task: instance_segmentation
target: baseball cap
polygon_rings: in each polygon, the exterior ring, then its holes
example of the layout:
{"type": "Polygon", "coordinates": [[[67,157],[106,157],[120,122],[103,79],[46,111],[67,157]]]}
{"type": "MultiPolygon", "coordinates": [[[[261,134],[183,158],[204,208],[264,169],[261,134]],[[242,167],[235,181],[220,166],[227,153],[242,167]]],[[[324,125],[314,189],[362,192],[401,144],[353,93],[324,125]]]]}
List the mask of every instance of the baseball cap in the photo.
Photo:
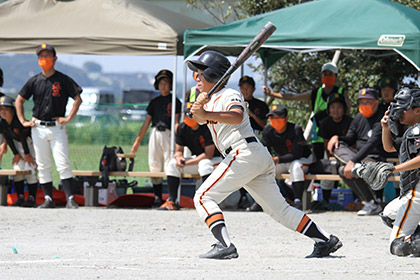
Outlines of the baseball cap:
{"type": "Polygon", "coordinates": [[[270,110],[268,114],[266,116],[268,117],[274,115],[282,117],[285,116],[283,117],[287,116],[288,111],[287,110],[285,106],[281,105],[273,105],[270,110]]]}
{"type": "Polygon", "coordinates": [[[336,65],[337,64],[335,64],[331,62],[327,62],[329,63],[325,63],[322,67],[321,72],[323,72],[327,70],[328,70],[336,74],[338,74],[338,69],[336,65]]]}
{"type": "Polygon", "coordinates": [[[154,87],[157,91],[158,87],[158,85],[159,81],[163,78],[167,78],[170,82],[172,84],[173,77],[173,73],[169,70],[165,69],[162,70],[161,69],[155,77],[154,87]]]}
{"type": "Polygon", "coordinates": [[[378,93],[375,89],[371,88],[364,88],[360,90],[358,94],[358,98],[356,99],[378,99],[378,93]]]}
{"type": "Polygon", "coordinates": [[[42,44],[37,48],[36,53],[38,56],[39,54],[42,50],[47,50],[53,52],[53,55],[56,56],[56,52],[54,47],[51,45],[43,43],[44,44],[42,44]]]}
{"type": "Polygon", "coordinates": [[[388,86],[396,90],[398,89],[398,82],[394,79],[391,77],[383,77],[380,81],[379,85],[380,87],[381,88],[387,86],[388,86]]]}
{"type": "Polygon", "coordinates": [[[243,76],[239,81],[239,85],[238,83],[239,87],[242,83],[247,83],[253,87],[255,87],[255,82],[253,78],[249,76],[243,76]]]}

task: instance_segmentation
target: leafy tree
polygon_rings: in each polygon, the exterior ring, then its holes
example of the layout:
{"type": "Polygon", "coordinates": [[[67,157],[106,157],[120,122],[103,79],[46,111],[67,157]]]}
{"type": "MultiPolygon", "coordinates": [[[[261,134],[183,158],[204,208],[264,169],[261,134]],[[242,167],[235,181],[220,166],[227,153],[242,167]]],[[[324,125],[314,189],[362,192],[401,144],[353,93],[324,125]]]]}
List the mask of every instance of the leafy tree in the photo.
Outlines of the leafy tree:
{"type": "Polygon", "coordinates": [[[101,73],[102,71],[102,66],[99,64],[95,62],[91,61],[88,61],[84,63],[83,68],[86,72],[91,73],[101,73]]]}
{"type": "MultiPolygon", "coordinates": [[[[352,116],[357,112],[356,96],[359,89],[366,87],[376,87],[381,77],[386,76],[391,76],[399,80],[402,84],[412,83],[417,77],[417,70],[403,58],[394,52],[355,50],[343,50],[338,63],[339,72],[338,77],[338,84],[347,89],[352,103],[352,116]]],[[[268,69],[268,84],[274,91],[299,93],[321,85],[320,69],[325,62],[331,61],[334,55],[334,50],[314,53],[289,53],[268,69]]],[[[230,3],[227,8],[232,11],[225,11],[224,15],[235,15],[236,19],[245,18],[309,1],[289,0],[240,0],[235,3],[230,3]]],[[[285,104],[290,109],[290,117],[292,121],[305,125],[312,110],[309,102],[303,102],[276,100],[273,102],[285,104]]],[[[396,2],[420,10],[420,0],[393,0],[396,2]]],[[[222,1],[186,0],[190,3],[196,3],[194,7],[204,9],[200,2],[212,2],[213,4],[230,1],[222,1]]],[[[263,70],[262,65],[249,65],[256,71],[262,74],[263,70]]]]}

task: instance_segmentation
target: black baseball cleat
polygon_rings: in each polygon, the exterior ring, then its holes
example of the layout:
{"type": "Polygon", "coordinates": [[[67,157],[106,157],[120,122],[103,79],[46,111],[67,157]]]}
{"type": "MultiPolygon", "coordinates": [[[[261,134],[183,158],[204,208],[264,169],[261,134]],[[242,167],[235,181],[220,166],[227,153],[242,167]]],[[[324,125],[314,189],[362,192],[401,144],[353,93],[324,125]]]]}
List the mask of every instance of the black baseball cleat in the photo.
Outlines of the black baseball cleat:
{"type": "Polygon", "coordinates": [[[37,207],[38,208],[54,208],[56,207],[55,203],[51,200],[49,199],[45,199],[45,200],[42,204],[37,207]]]}
{"type": "Polygon", "coordinates": [[[227,259],[238,258],[238,255],[236,247],[231,243],[229,247],[227,247],[223,246],[220,242],[217,243],[212,245],[213,247],[211,250],[204,254],[200,254],[199,256],[200,258],[217,259],[227,259]]]}
{"type": "Polygon", "coordinates": [[[336,236],[332,235],[330,235],[330,237],[328,241],[315,243],[313,252],[309,255],[305,257],[308,258],[320,258],[324,257],[329,256],[329,254],[334,252],[338,250],[338,249],[342,247],[342,242],[336,236]]]}
{"type": "Polygon", "coordinates": [[[19,195],[18,199],[16,200],[12,206],[22,206],[22,205],[25,201],[23,195],[19,195]]]}
{"type": "Polygon", "coordinates": [[[66,208],[71,209],[77,209],[78,207],[78,205],[73,198],[69,198],[67,201],[66,206],[66,208]]]}
{"type": "Polygon", "coordinates": [[[28,199],[20,206],[25,207],[32,208],[37,206],[35,200],[33,196],[29,196],[28,199]]]}

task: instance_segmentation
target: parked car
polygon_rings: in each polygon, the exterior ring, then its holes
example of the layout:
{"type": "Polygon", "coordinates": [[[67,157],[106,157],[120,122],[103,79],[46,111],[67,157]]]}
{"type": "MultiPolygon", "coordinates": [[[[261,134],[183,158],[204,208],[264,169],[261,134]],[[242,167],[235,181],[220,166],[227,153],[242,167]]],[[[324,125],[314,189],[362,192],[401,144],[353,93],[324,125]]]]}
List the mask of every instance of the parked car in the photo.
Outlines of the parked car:
{"type": "Polygon", "coordinates": [[[141,121],[145,120],[147,114],[146,109],[151,100],[156,97],[159,96],[159,92],[154,90],[132,89],[125,89],[122,93],[122,102],[120,110],[120,118],[123,120],[130,120],[141,121]]]}

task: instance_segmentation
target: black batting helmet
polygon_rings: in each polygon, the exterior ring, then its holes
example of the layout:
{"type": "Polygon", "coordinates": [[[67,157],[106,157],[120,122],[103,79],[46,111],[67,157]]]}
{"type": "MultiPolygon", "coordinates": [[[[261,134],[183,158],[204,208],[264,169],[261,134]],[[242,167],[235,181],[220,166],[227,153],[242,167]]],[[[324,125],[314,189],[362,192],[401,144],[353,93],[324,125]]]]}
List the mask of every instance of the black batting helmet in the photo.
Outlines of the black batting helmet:
{"type": "Polygon", "coordinates": [[[204,78],[210,83],[216,83],[223,75],[229,68],[231,64],[227,58],[222,54],[218,52],[214,51],[206,51],[201,54],[197,60],[188,60],[188,67],[193,71],[197,73],[198,69],[205,71],[203,73],[204,78]]]}
{"type": "Polygon", "coordinates": [[[3,72],[1,68],[0,69],[0,87],[2,87],[4,82],[3,76],[3,72]]]}
{"type": "Polygon", "coordinates": [[[1,106],[13,107],[14,109],[14,101],[15,101],[12,97],[6,96],[1,96],[0,99],[0,106],[1,106]]]}

